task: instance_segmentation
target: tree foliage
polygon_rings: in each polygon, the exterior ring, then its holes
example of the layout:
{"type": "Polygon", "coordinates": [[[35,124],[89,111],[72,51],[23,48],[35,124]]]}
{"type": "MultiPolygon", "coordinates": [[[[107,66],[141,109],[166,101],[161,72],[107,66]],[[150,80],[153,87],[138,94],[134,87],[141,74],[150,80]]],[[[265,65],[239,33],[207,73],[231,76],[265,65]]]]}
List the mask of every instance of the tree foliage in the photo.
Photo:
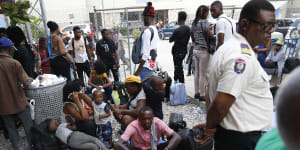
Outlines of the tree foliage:
{"type": "Polygon", "coordinates": [[[8,1],[0,4],[1,8],[3,11],[5,16],[8,16],[10,18],[10,22],[11,26],[16,26],[18,24],[24,24],[26,22],[30,22],[30,17],[28,13],[27,14],[27,9],[30,8],[30,2],[28,1],[18,1],[16,2],[12,1],[8,1]]]}

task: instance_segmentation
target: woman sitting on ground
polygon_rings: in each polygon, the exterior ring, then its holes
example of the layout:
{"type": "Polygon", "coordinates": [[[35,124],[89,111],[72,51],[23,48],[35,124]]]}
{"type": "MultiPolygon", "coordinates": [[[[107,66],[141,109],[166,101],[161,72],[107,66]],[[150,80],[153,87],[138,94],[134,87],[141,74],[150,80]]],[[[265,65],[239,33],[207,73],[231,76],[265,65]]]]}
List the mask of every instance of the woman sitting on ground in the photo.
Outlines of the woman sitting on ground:
{"type": "Polygon", "coordinates": [[[132,76],[128,76],[125,80],[125,86],[127,91],[130,96],[130,98],[128,104],[124,105],[116,106],[118,105],[113,105],[112,109],[114,117],[115,117],[117,121],[121,123],[121,127],[124,129],[133,121],[137,119],[139,110],[143,107],[146,106],[146,98],[142,85],[140,78],[138,76],[130,75],[132,76]]]}
{"type": "Polygon", "coordinates": [[[96,136],[96,125],[94,121],[94,117],[92,100],[86,95],[84,93],[82,90],[84,84],[79,80],[69,81],[64,87],[63,90],[63,99],[64,103],[63,110],[63,114],[61,120],[63,120],[63,122],[67,122],[71,124],[76,124],[78,131],[80,131],[88,134],[92,136],[96,136]]]}

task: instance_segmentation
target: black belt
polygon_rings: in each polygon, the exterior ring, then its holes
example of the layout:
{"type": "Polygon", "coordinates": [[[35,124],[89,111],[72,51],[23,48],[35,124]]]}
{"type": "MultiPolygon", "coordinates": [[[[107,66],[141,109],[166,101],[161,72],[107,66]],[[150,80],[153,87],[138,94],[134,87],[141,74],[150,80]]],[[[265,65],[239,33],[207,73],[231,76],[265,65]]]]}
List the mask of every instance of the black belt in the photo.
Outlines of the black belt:
{"type": "Polygon", "coordinates": [[[247,135],[245,136],[250,135],[261,135],[265,133],[265,131],[257,131],[245,132],[241,132],[232,130],[228,130],[220,126],[218,126],[217,129],[216,133],[217,132],[218,132],[222,134],[226,134],[239,135],[247,135]]]}

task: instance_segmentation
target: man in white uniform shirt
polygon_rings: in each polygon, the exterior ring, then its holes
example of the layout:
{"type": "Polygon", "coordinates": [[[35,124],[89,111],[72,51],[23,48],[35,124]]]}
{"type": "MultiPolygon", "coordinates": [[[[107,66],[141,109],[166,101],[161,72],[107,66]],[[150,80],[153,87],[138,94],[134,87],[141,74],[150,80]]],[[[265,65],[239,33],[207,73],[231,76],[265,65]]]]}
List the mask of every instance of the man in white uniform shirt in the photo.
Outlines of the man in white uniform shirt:
{"type": "MultiPolygon", "coordinates": [[[[144,18],[145,30],[143,31],[142,38],[142,47],[141,51],[143,55],[140,63],[135,73],[136,76],[140,76],[141,80],[143,81],[152,75],[154,71],[157,67],[156,61],[158,44],[159,38],[157,28],[155,27],[154,20],[155,12],[151,2],[148,2],[147,5],[144,10],[143,14],[144,18]]],[[[150,87],[149,82],[146,82],[146,86],[150,87]]]]}
{"type": "Polygon", "coordinates": [[[228,40],[229,40],[236,31],[236,25],[232,20],[232,19],[226,16],[223,12],[223,7],[221,2],[220,1],[216,1],[211,4],[211,11],[210,9],[213,18],[217,19],[217,22],[215,26],[216,38],[216,45],[217,45],[216,49],[217,49],[228,40]]]}
{"type": "Polygon", "coordinates": [[[242,9],[239,21],[239,33],[235,33],[226,43],[224,43],[214,55],[211,63],[211,67],[209,83],[209,96],[211,104],[208,110],[206,124],[205,135],[204,139],[208,139],[214,136],[215,142],[215,150],[253,150],[264,129],[271,125],[273,113],[273,98],[269,88],[270,88],[268,76],[260,65],[252,48],[258,45],[266,45],[269,40],[274,29],[275,21],[275,10],[272,4],[266,0],[251,0],[242,9]]]}

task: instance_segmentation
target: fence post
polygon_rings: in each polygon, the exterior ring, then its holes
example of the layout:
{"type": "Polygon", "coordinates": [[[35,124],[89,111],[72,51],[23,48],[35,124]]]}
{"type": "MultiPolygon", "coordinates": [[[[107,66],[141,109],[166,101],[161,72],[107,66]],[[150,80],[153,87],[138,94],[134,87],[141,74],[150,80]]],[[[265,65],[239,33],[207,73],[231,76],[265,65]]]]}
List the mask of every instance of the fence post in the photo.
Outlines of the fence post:
{"type": "Polygon", "coordinates": [[[94,6],[93,5],[94,9],[94,24],[95,30],[96,34],[95,32],[96,36],[96,41],[100,40],[99,39],[99,35],[98,37],[99,32],[98,27],[97,14],[96,7],[94,6]]]}
{"type": "Polygon", "coordinates": [[[33,43],[31,30],[30,25],[27,21],[25,24],[26,33],[28,38],[28,43],[31,44],[33,43]]]}
{"type": "Polygon", "coordinates": [[[131,59],[130,44],[130,37],[128,36],[130,36],[129,32],[128,19],[128,10],[129,9],[125,8],[126,20],[127,33],[128,47],[129,60],[130,66],[129,64],[130,74],[132,74],[131,63],[131,59]]]}
{"type": "Polygon", "coordinates": [[[48,28],[47,25],[47,20],[48,22],[45,9],[44,0],[39,0],[40,4],[41,12],[43,20],[44,27],[45,33],[46,38],[49,34],[48,28]]]}

